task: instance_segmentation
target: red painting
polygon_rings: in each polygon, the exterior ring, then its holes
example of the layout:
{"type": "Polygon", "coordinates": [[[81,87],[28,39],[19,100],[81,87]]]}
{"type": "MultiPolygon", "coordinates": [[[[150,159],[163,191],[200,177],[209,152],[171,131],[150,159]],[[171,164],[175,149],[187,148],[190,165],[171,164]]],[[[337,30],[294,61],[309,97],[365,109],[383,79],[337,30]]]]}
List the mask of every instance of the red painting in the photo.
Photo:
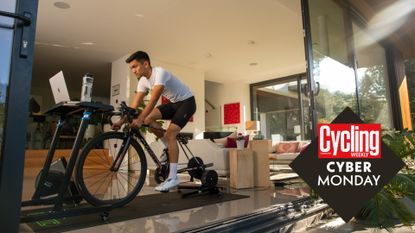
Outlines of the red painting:
{"type": "Polygon", "coordinates": [[[224,104],[224,124],[239,124],[240,122],[240,103],[231,103],[227,104],[224,104]]]}

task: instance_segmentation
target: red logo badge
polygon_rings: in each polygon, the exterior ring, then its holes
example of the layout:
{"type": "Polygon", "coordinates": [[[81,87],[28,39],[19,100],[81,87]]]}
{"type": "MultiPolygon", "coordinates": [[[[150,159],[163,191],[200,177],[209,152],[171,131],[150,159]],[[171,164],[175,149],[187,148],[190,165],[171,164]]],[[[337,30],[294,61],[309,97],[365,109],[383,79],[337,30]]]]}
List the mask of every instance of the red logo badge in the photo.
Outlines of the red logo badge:
{"type": "Polygon", "coordinates": [[[376,159],[381,158],[381,124],[318,124],[318,159],[376,159]]]}

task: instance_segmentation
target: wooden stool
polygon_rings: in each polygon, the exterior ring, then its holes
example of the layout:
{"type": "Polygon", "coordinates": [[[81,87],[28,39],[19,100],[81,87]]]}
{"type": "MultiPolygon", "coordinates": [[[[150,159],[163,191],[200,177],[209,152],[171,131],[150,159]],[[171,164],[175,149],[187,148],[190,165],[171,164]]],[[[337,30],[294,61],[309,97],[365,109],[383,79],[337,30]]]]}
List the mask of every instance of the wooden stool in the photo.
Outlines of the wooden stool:
{"type": "Polygon", "coordinates": [[[254,187],[254,174],[253,151],[250,149],[243,149],[241,150],[233,149],[229,151],[230,167],[230,187],[238,189],[243,188],[250,188],[254,187]]]}

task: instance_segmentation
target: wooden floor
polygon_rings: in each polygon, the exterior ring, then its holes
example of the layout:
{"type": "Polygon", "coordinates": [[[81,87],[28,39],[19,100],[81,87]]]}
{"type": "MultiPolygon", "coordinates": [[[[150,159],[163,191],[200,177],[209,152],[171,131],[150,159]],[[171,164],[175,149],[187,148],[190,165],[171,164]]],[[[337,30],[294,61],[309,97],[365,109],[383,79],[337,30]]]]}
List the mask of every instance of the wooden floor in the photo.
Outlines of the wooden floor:
{"type": "MultiPolygon", "coordinates": [[[[43,166],[47,156],[48,150],[25,150],[25,154],[24,177],[23,186],[22,200],[26,200],[30,199],[34,191],[35,183],[36,178],[43,166]]],[[[65,157],[66,161],[68,161],[71,153],[71,149],[56,149],[54,156],[53,161],[57,160],[58,158],[65,157]]],[[[92,150],[102,154],[103,150],[96,149],[98,150],[92,150]]]]}

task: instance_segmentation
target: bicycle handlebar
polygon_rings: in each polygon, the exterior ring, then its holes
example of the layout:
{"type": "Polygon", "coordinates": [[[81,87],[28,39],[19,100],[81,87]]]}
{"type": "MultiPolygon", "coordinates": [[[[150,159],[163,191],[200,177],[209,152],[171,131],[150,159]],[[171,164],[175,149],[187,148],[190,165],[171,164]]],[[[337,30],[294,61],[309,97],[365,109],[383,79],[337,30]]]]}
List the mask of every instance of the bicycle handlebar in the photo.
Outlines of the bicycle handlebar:
{"type": "Polygon", "coordinates": [[[112,127],[113,123],[111,118],[114,116],[120,116],[123,118],[125,115],[127,118],[128,122],[132,122],[132,119],[136,118],[139,114],[135,109],[129,107],[125,102],[126,101],[122,101],[119,108],[119,112],[114,112],[108,113],[108,121],[112,127]]]}
{"type": "MultiPolygon", "coordinates": [[[[111,119],[114,116],[118,116],[125,117],[126,115],[128,123],[131,123],[133,119],[137,117],[139,114],[136,110],[126,105],[125,101],[122,101],[119,108],[119,112],[112,112],[108,114],[108,121],[112,127],[113,123],[111,119]]],[[[165,132],[165,129],[152,127],[151,125],[143,124],[142,127],[145,127],[149,129],[158,130],[165,132]]]]}

